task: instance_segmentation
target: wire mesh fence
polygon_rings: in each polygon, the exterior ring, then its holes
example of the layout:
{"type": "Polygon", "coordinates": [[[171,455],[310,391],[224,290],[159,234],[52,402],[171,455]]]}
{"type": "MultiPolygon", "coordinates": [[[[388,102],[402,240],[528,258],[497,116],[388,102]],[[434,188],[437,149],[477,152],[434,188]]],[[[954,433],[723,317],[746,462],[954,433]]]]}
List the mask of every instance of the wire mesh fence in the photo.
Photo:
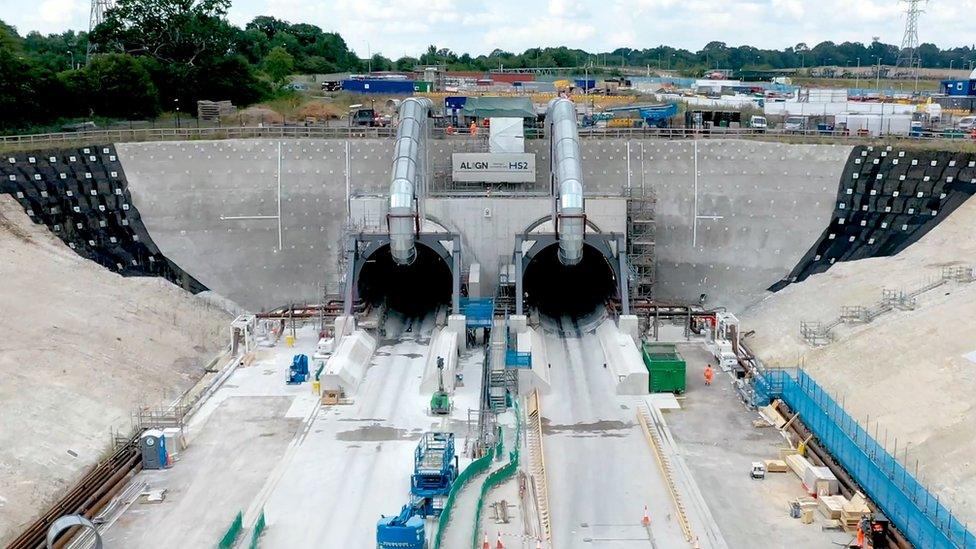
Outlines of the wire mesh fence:
{"type": "Polygon", "coordinates": [[[907,457],[900,461],[897,457],[897,446],[889,452],[887,441],[880,443],[805,371],[767,370],[756,376],[754,385],[757,404],[768,403],[771,398],[782,398],[832,455],[848,472],[891,521],[916,547],[976,549],[976,536],[933,494],[907,469],[907,457]]]}

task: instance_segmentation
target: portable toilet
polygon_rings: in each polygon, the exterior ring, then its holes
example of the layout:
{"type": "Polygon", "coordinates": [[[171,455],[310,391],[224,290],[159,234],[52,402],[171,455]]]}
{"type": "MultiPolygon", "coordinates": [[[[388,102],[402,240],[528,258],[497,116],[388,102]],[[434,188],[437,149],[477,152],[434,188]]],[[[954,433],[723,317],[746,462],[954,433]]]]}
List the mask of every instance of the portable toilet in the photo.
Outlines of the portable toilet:
{"type": "Polygon", "coordinates": [[[139,445],[142,456],[143,468],[148,470],[155,469],[162,469],[166,468],[168,461],[168,457],[166,449],[166,442],[164,433],[160,430],[151,429],[144,432],[140,438],[139,445]]]}

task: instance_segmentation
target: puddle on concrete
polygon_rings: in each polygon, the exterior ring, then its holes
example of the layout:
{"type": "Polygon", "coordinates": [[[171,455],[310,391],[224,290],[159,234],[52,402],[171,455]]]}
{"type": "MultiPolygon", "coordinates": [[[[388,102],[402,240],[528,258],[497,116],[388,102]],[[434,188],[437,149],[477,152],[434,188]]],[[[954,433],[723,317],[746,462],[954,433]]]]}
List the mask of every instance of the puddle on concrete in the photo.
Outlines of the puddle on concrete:
{"type": "Polygon", "coordinates": [[[408,432],[406,429],[403,429],[380,425],[374,424],[347,431],[337,433],[336,438],[341,441],[362,442],[392,441],[401,440],[419,440],[421,433],[408,432]]]}
{"type": "Polygon", "coordinates": [[[391,355],[391,353],[390,352],[386,352],[376,351],[374,354],[374,356],[385,357],[387,357],[391,355]]]}
{"type": "Polygon", "coordinates": [[[397,356],[401,356],[406,357],[408,358],[413,359],[421,358],[423,355],[419,353],[405,353],[397,356]]]}
{"type": "Polygon", "coordinates": [[[387,421],[387,418],[341,418],[337,421],[344,422],[366,422],[370,423],[375,424],[387,421]]]}
{"type": "Polygon", "coordinates": [[[634,423],[627,422],[616,420],[603,420],[591,422],[572,424],[551,424],[549,420],[544,417],[542,426],[544,434],[551,434],[566,433],[576,436],[622,437],[627,435],[618,431],[623,431],[628,430],[634,427],[634,423]]]}

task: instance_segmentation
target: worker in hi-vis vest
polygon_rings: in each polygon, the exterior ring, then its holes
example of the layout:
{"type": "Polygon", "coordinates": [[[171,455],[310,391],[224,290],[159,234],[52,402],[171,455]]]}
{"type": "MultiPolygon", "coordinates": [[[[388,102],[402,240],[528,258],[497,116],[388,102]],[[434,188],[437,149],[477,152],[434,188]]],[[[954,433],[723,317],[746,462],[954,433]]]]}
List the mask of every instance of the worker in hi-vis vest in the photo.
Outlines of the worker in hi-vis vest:
{"type": "Polygon", "coordinates": [[[714,376],[714,372],[710,364],[708,364],[704,372],[705,385],[711,385],[714,376]]]}

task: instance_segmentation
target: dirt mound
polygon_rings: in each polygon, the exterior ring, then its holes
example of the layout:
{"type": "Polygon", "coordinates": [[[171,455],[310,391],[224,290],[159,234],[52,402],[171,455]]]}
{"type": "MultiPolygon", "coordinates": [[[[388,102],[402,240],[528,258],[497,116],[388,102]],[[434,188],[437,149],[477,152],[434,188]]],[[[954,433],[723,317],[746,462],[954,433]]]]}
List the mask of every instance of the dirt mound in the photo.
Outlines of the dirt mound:
{"type": "Polygon", "coordinates": [[[976,283],[949,282],[917,296],[915,309],[885,312],[867,324],[843,324],[830,331],[836,339],[828,345],[813,349],[799,337],[800,321],[830,321],[838,317],[842,306],[874,306],[882,297],[882,289],[910,291],[942,279],[943,267],[973,267],[976,261],[976,199],[971,199],[920,240],[896,256],[841,263],[798,284],[791,285],[742,314],[743,330],[756,330],[746,342],[767,365],[791,367],[800,364],[837,397],[843,400],[851,415],[863,421],[870,416],[872,434],[878,422],[879,438],[887,438],[889,450],[897,437],[900,460],[908,447],[909,469],[917,458],[921,477],[963,521],[976,522],[976,442],[972,425],[976,422],[976,409],[972,397],[976,389],[976,325],[971,319],[976,307],[976,283]]]}
{"type": "Polygon", "coordinates": [[[15,200],[0,193],[0,312],[0,402],[4,408],[0,418],[0,544],[7,543],[80,477],[108,449],[112,428],[129,429],[131,413],[140,406],[168,403],[199,379],[207,363],[225,343],[229,314],[159,278],[124,278],[76,255],[42,225],[33,224],[15,200]]]}

